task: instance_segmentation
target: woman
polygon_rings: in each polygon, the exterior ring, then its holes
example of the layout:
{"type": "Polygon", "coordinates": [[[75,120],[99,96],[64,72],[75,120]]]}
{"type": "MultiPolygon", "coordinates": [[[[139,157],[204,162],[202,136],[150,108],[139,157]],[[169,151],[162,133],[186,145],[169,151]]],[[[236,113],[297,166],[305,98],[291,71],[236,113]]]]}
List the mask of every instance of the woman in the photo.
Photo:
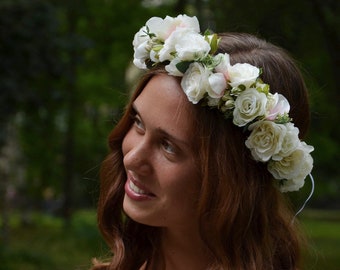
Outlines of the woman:
{"type": "Polygon", "coordinates": [[[99,227],[113,254],[112,260],[106,264],[97,263],[94,269],[271,269],[297,269],[301,260],[299,235],[292,221],[294,217],[282,192],[299,190],[303,185],[305,178],[312,169],[311,147],[299,140],[305,136],[309,123],[309,112],[307,92],[302,76],[293,61],[282,49],[248,34],[230,33],[201,35],[197,18],[180,15],[175,18],[151,18],[135,36],[133,44],[135,49],[134,62],[137,67],[148,70],[136,89],[122,118],[110,135],[109,141],[111,152],[104,162],[102,168],[98,215],[99,227]]]}

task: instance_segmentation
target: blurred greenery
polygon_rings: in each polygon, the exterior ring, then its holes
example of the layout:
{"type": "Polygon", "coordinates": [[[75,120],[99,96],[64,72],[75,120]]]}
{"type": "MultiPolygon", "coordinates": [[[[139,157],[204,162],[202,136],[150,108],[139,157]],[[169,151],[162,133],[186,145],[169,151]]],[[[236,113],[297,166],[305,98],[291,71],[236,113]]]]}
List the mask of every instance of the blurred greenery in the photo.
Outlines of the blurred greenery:
{"type": "MultiPolygon", "coordinates": [[[[321,209],[340,209],[340,182],[339,151],[340,126],[337,119],[339,112],[339,84],[340,70],[339,31],[340,27],[339,0],[282,0],[244,1],[197,0],[27,0],[0,0],[0,180],[0,249],[16,262],[22,257],[43,264],[50,263],[49,269],[55,263],[50,255],[40,256],[44,251],[41,244],[41,250],[25,249],[27,242],[18,240],[17,234],[23,238],[31,237],[57,247],[59,238],[63,238],[65,246],[72,245],[71,234],[78,235],[80,231],[71,226],[78,214],[77,209],[95,208],[98,194],[98,179],[100,164],[107,152],[106,138],[117,120],[138,74],[131,64],[133,51],[131,42],[136,31],[152,16],[176,15],[180,13],[195,15],[199,18],[202,30],[209,28],[215,31],[241,31],[253,33],[287,49],[297,61],[305,76],[310,92],[312,120],[311,129],[306,141],[315,147],[313,154],[315,166],[313,172],[316,184],[315,193],[308,206],[321,209]],[[29,227],[13,232],[17,225],[9,222],[14,212],[17,216],[17,222],[30,224],[31,220],[42,219],[45,227],[29,227]],[[46,214],[62,217],[63,221],[51,218],[56,227],[47,226],[46,214]],[[31,213],[44,212],[39,218],[31,213]],[[7,246],[15,246],[8,251],[7,246]]],[[[305,199],[310,189],[308,182],[301,192],[292,194],[292,198],[298,207],[305,199]]],[[[332,247],[324,234],[315,240],[317,245],[332,247]]],[[[88,252],[94,255],[102,251],[100,246],[90,245],[88,252]]],[[[84,231],[95,239],[94,229],[84,223],[84,231]]],[[[322,227],[318,218],[315,226],[328,231],[328,227],[322,227]]],[[[313,229],[313,221],[308,219],[309,224],[313,229]]],[[[78,243],[86,248],[87,243],[78,243]]]]}
{"type": "Polygon", "coordinates": [[[339,269],[340,263],[340,256],[339,258],[340,250],[340,232],[339,228],[340,224],[340,211],[315,210],[307,209],[301,215],[301,223],[307,238],[308,242],[307,250],[305,254],[306,258],[306,261],[304,269],[313,270],[311,269],[320,270],[324,269],[331,270],[335,270],[339,269]]]}
{"type": "MultiPolygon", "coordinates": [[[[91,258],[104,259],[110,255],[106,246],[100,239],[95,222],[95,210],[83,210],[75,213],[69,227],[65,228],[62,219],[35,212],[30,224],[24,225],[20,223],[20,219],[18,215],[12,215],[11,220],[13,240],[10,245],[0,250],[0,270],[36,270],[40,269],[59,270],[69,269],[78,270],[88,270],[91,264],[91,258]]],[[[340,223],[340,211],[310,210],[305,210],[301,217],[301,224],[305,231],[308,238],[308,248],[305,254],[305,270],[338,270],[340,263],[340,244],[340,233],[339,229],[340,223]]]]}
{"type": "Polygon", "coordinates": [[[90,269],[91,263],[91,258],[97,257],[98,258],[107,254],[107,249],[105,245],[101,240],[95,222],[95,212],[93,211],[80,211],[74,214],[70,226],[65,227],[61,218],[54,217],[38,213],[34,213],[30,224],[21,224],[18,216],[14,215],[11,217],[13,241],[9,246],[3,247],[0,251],[0,261],[1,259],[0,269],[7,270],[30,270],[45,269],[56,270],[69,269],[75,270],[90,269]]]}

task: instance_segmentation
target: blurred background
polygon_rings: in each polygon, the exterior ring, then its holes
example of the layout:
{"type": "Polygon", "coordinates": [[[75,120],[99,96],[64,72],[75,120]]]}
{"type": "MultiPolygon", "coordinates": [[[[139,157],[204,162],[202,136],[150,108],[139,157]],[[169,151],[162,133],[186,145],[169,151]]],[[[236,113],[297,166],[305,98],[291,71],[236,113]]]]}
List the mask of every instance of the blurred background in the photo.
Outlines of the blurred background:
{"type": "MultiPolygon", "coordinates": [[[[297,61],[303,72],[310,91],[312,120],[311,129],[306,141],[315,147],[313,154],[315,166],[313,173],[316,184],[315,194],[300,217],[302,226],[309,240],[309,248],[306,252],[307,269],[340,269],[340,159],[339,86],[340,82],[339,31],[340,27],[339,0],[265,0],[259,1],[245,0],[18,0],[0,0],[0,269],[89,269],[92,257],[104,258],[110,255],[97,230],[95,210],[99,187],[98,183],[100,164],[108,150],[106,142],[108,134],[119,117],[138,73],[131,65],[133,52],[132,41],[134,35],[149,17],[182,14],[195,15],[199,18],[202,32],[208,28],[216,32],[227,31],[250,32],[287,49],[297,61]]],[[[310,191],[311,185],[308,181],[302,191],[291,195],[294,207],[300,208],[310,191]]]]}

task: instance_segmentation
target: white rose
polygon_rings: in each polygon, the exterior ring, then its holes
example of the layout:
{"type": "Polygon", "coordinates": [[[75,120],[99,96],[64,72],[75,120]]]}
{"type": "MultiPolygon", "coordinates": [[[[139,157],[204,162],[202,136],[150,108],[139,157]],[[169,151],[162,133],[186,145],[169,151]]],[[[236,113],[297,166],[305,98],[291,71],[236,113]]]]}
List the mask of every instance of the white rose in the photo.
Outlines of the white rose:
{"type": "Polygon", "coordinates": [[[275,160],[280,160],[284,157],[289,155],[299,146],[300,142],[300,140],[298,136],[299,132],[299,129],[295,127],[293,123],[289,123],[285,124],[286,129],[286,133],[284,137],[282,142],[281,149],[277,154],[273,155],[272,159],[275,160]]]}
{"type": "Polygon", "coordinates": [[[227,83],[223,74],[221,73],[212,73],[209,77],[208,79],[210,88],[209,86],[207,89],[208,95],[212,98],[218,98],[222,97],[224,93],[227,86],[227,83]]]}
{"type": "Polygon", "coordinates": [[[259,92],[255,89],[252,88],[241,92],[235,101],[235,108],[233,112],[233,121],[235,125],[240,126],[244,126],[259,116],[265,115],[265,112],[267,99],[265,94],[259,92]]]}
{"type": "Polygon", "coordinates": [[[283,125],[275,123],[271,121],[258,121],[248,127],[251,132],[250,136],[247,139],[245,143],[248,148],[249,148],[254,159],[258,161],[267,162],[272,156],[276,154],[281,150],[282,142],[284,138],[286,131],[286,127],[283,125]]]}
{"type": "Polygon", "coordinates": [[[202,65],[197,62],[191,63],[188,69],[185,73],[181,81],[181,85],[183,90],[187,96],[190,102],[194,103],[192,104],[197,104],[204,96],[209,85],[208,79],[211,72],[202,65]]]}
{"type": "Polygon", "coordinates": [[[172,60],[174,57],[178,58],[182,61],[187,61],[196,60],[207,55],[210,50],[210,44],[205,40],[203,36],[189,28],[178,28],[165,40],[163,48],[159,52],[159,58],[161,62],[168,60],[172,60]]]}
{"type": "Polygon", "coordinates": [[[180,59],[185,60],[192,60],[201,58],[207,55],[211,49],[210,45],[201,34],[197,33],[193,31],[187,31],[185,32],[183,37],[179,39],[177,44],[175,45],[177,54],[180,59]]]}
{"type": "Polygon", "coordinates": [[[290,105],[288,101],[283,95],[276,93],[274,95],[270,94],[268,96],[269,100],[267,108],[268,112],[266,118],[266,119],[271,120],[275,120],[277,116],[282,115],[286,114],[284,113],[289,113],[290,109],[290,105]]]}
{"type": "Polygon", "coordinates": [[[228,72],[229,76],[230,84],[232,87],[236,87],[240,85],[245,85],[248,89],[256,80],[259,77],[260,71],[258,68],[247,63],[237,63],[237,64],[230,66],[229,65],[228,72]]]}
{"type": "Polygon", "coordinates": [[[280,190],[284,192],[289,191],[293,191],[297,190],[303,186],[305,177],[311,172],[313,165],[313,159],[310,154],[314,149],[313,147],[308,145],[304,142],[301,142],[299,146],[289,155],[278,161],[271,160],[268,164],[268,169],[275,179],[289,180],[287,181],[283,181],[283,185],[280,190]]]}

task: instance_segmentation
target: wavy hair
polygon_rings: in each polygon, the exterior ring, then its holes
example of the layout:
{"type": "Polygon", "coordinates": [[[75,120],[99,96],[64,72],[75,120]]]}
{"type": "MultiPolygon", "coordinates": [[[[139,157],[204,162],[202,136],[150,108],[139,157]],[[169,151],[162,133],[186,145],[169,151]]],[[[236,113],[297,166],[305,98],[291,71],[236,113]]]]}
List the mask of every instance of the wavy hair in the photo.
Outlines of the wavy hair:
{"type": "MultiPolygon", "coordinates": [[[[300,237],[296,225],[292,223],[293,215],[288,201],[273,184],[273,179],[264,164],[254,161],[245,145],[246,134],[243,130],[224,118],[218,111],[207,107],[195,106],[193,116],[194,133],[197,140],[198,161],[200,165],[201,185],[198,205],[200,234],[213,260],[209,270],[225,269],[242,270],[297,269],[301,259],[300,248],[300,237]]],[[[114,255],[109,263],[96,265],[93,269],[122,270],[138,270],[145,262],[157,255],[159,244],[159,229],[136,223],[123,213],[122,208],[126,177],[123,163],[122,142],[132,123],[130,117],[133,102],[138,96],[152,77],[165,72],[163,67],[159,65],[144,75],[131,98],[121,119],[109,136],[110,153],[102,164],[100,195],[98,205],[98,223],[102,234],[114,255]]],[[[272,44],[249,34],[235,33],[222,33],[217,53],[229,53],[231,63],[248,63],[263,69],[261,79],[270,85],[271,91],[283,94],[288,100],[291,106],[290,114],[299,130],[302,139],[306,134],[310,120],[307,89],[299,69],[287,52],[272,44]]]]}

